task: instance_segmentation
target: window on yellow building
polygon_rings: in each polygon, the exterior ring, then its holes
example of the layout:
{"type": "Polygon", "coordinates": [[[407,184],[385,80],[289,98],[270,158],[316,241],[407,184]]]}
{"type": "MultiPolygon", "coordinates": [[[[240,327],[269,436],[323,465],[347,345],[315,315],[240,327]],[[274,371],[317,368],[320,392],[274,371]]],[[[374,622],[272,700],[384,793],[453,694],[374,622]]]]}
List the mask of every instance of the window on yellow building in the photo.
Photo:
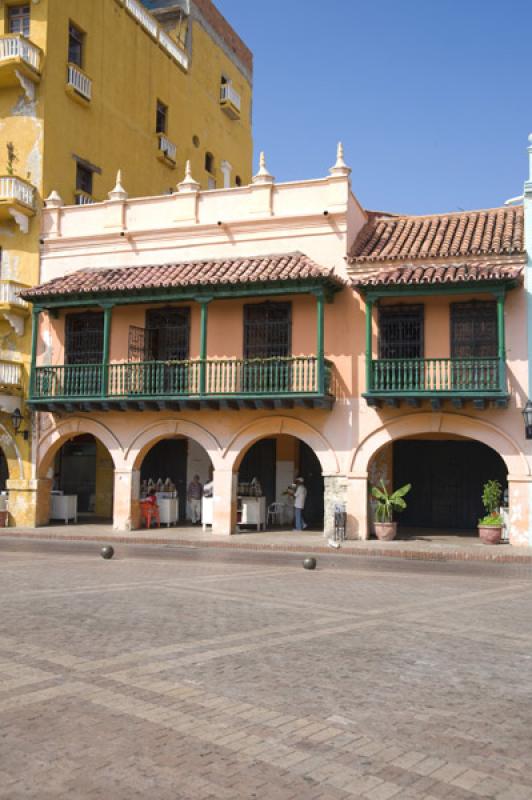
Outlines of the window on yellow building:
{"type": "Polygon", "coordinates": [[[8,27],[8,33],[15,34],[19,34],[29,39],[30,31],[30,4],[23,4],[25,5],[20,5],[8,7],[7,11],[8,27]]]}
{"type": "Polygon", "coordinates": [[[163,103],[159,100],[157,100],[156,109],[156,133],[166,133],[168,124],[168,107],[163,103]]]}
{"type": "Polygon", "coordinates": [[[214,164],[214,157],[212,153],[208,152],[206,152],[205,157],[205,169],[208,173],[213,174],[215,169],[214,164]]]}
{"type": "Polygon", "coordinates": [[[76,169],[76,204],[80,205],[87,202],[88,198],[92,198],[93,190],[93,171],[87,167],[77,162],[76,169]]]}
{"type": "Polygon", "coordinates": [[[73,64],[83,69],[85,42],[85,35],[77,26],[70,22],[69,25],[68,53],[68,59],[69,63],[73,64]]]}

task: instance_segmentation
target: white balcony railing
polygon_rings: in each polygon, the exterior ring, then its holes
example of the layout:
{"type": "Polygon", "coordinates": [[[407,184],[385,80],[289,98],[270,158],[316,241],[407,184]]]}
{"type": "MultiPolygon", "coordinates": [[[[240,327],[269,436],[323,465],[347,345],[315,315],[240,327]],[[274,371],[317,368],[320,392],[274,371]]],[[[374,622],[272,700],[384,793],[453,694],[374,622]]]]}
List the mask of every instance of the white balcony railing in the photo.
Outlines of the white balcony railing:
{"type": "Polygon", "coordinates": [[[79,191],[75,194],[75,205],[91,205],[95,203],[94,198],[89,194],[79,191]]]}
{"type": "Polygon", "coordinates": [[[169,159],[175,163],[177,154],[177,146],[172,142],[168,138],[165,134],[159,134],[159,150],[169,159]]]}
{"type": "Polygon", "coordinates": [[[17,282],[10,280],[0,280],[0,304],[7,304],[17,306],[21,308],[28,308],[28,303],[17,295],[20,291],[27,287],[17,282]]]}
{"type": "Polygon", "coordinates": [[[67,84],[73,88],[79,95],[90,101],[92,96],[92,81],[76,66],[69,63],[67,71],[67,84]]]}
{"type": "Polygon", "coordinates": [[[18,35],[6,35],[0,37],[0,62],[15,58],[19,58],[38,72],[40,71],[41,51],[28,40],[18,35]]]}
{"type": "Polygon", "coordinates": [[[220,103],[231,103],[240,113],[241,105],[241,98],[238,92],[234,89],[230,83],[226,83],[221,85],[220,90],[220,103]]]}
{"type": "Polygon", "coordinates": [[[168,54],[186,70],[188,69],[189,63],[188,55],[184,49],[169,36],[142,4],[137,0],[123,0],[124,6],[131,15],[149,35],[153,37],[168,54]]]}
{"type": "Polygon", "coordinates": [[[22,385],[22,365],[17,363],[0,360],[0,386],[19,387],[22,385]]]}
{"type": "Polygon", "coordinates": [[[143,5],[136,0],[124,0],[124,4],[126,8],[142,27],[156,39],[158,35],[158,24],[148,12],[143,5]]]}
{"type": "Polygon", "coordinates": [[[19,178],[12,176],[4,176],[0,178],[0,201],[10,200],[14,202],[18,202],[31,210],[35,210],[35,188],[19,178]]]}

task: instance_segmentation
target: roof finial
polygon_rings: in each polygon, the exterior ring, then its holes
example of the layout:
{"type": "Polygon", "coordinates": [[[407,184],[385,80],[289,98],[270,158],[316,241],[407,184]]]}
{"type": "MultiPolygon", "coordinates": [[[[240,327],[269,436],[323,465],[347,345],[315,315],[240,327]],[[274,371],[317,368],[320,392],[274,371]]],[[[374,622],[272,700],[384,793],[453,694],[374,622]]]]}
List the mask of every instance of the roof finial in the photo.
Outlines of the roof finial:
{"type": "Polygon", "coordinates": [[[333,167],[331,167],[329,171],[331,175],[336,176],[350,176],[351,170],[345,162],[344,157],[344,151],[342,142],[338,142],[337,149],[337,153],[336,162],[333,167]]]}
{"type": "Polygon", "coordinates": [[[115,186],[112,191],[107,194],[110,200],[124,201],[128,198],[128,194],[122,185],[122,173],[120,168],[117,173],[115,186]]]}
{"type": "Polygon", "coordinates": [[[192,178],[191,163],[188,159],[185,166],[185,176],[183,181],[179,183],[177,187],[179,192],[198,192],[200,189],[200,184],[192,178]]]}
{"type": "Polygon", "coordinates": [[[63,201],[61,197],[56,190],[52,190],[52,191],[48,197],[45,201],[47,208],[59,208],[64,205],[63,201]]]}
{"type": "Polygon", "coordinates": [[[268,170],[266,166],[266,163],[264,151],[261,151],[259,158],[259,169],[255,176],[253,176],[252,180],[254,184],[266,184],[274,182],[274,178],[268,170]]]}

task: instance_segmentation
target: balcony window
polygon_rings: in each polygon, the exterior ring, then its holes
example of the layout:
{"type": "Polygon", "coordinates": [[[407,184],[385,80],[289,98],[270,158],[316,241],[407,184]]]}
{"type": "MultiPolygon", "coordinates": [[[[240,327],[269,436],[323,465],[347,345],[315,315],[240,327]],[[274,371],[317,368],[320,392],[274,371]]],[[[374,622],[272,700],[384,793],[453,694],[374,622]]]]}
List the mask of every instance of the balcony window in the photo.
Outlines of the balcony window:
{"type": "Polygon", "coordinates": [[[93,171],[86,166],[78,163],[76,165],[76,192],[79,192],[83,194],[76,194],[76,204],[82,204],[79,197],[88,196],[92,197],[93,191],[93,171]]]}
{"type": "Polygon", "coordinates": [[[69,25],[68,52],[68,60],[70,64],[74,64],[81,69],[83,68],[85,41],[85,34],[76,26],[72,22],[69,25]]]}
{"type": "Polygon", "coordinates": [[[28,38],[30,34],[30,5],[28,4],[8,7],[7,11],[8,33],[13,34],[18,34],[28,38]]]}
{"type": "Polygon", "coordinates": [[[423,358],[424,318],[424,309],[422,305],[403,305],[380,306],[379,311],[379,358],[383,359],[400,358],[423,358]]]}
{"type": "Polygon", "coordinates": [[[279,357],[284,358],[290,356],[291,346],[291,303],[272,303],[268,302],[259,304],[249,304],[244,306],[244,358],[272,358],[279,357]]]}
{"type": "Polygon", "coordinates": [[[90,312],[79,314],[68,314],[66,317],[65,364],[101,364],[103,356],[103,330],[104,316],[102,312],[90,312]]]}
{"type": "Polygon", "coordinates": [[[498,350],[497,319],[497,307],[495,302],[478,301],[465,303],[451,303],[451,358],[496,358],[498,350]]]}
{"type": "Polygon", "coordinates": [[[164,134],[167,133],[168,121],[168,108],[165,104],[158,100],[156,106],[156,133],[160,133],[164,134]]]}
{"type": "Polygon", "coordinates": [[[214,157],[212,153],[206,151],[205,156],[205,171],[211,174],[214,174],[214,157]]]}

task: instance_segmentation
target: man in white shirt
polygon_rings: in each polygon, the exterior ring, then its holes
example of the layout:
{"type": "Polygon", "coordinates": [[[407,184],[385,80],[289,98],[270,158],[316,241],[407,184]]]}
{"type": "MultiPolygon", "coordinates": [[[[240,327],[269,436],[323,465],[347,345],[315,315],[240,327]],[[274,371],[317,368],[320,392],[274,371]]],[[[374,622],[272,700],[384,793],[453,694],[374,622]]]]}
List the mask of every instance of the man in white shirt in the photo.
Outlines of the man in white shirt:
{"type": "Polygon", "coordinates": [[[295,482],[296,486],[294,497],[295,523],[295,530],[300,531],[308,527],[304,521],[303,516],[303,512],[306,500],[307,490],[304,484],[304,480],[302,477],[298,477],[295,482]]]}

